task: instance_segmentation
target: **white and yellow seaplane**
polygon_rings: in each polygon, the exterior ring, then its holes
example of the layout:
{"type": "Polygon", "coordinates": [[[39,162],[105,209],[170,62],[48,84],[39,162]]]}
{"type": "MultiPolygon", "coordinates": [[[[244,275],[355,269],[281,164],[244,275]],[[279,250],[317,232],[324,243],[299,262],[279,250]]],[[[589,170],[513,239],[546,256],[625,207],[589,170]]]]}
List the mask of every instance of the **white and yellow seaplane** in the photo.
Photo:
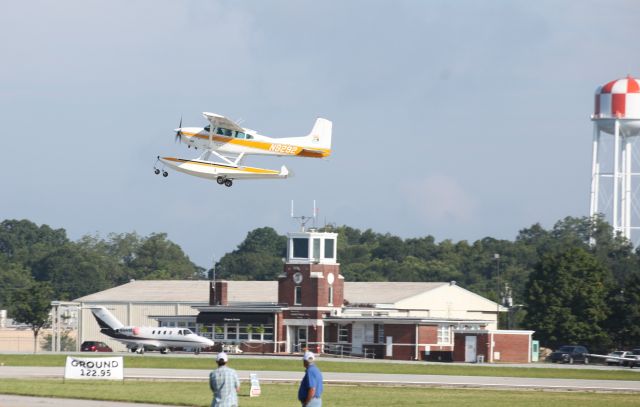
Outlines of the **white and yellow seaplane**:
{"type": "MultiPolygon", "coordinates": [[[[191,175],[214,180],[219,184],[231,187],[234,180],[251,179],[281,179],[290,176],[289,170],[283,165],[280,170],[265,169],[240,165],[246,155],[267,155],[321,158],[328,157],[331,153],[332,121],[318,117],[309,135],[300,137],[274,138],[261,135],[255,131],[241,126],[228,118],[214,113],[204,112],[204,116],[210,123],[204,127],[182,127],[182,119],[176,131],[176,140],[186,144],[190,148],[204,150],[198,158],[190,159],[158,156],[158,160],[167,167],[191,175]]],[[[166,170],[154,167],[155,174],[169,175],[166,170]]]]}

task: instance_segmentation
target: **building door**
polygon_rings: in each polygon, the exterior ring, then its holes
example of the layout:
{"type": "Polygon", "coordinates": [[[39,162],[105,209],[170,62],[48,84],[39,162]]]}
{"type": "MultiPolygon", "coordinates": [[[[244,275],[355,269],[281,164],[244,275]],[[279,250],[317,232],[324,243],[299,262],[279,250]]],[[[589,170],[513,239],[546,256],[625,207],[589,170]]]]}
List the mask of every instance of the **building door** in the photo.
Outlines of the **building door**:
{"type": "Polygon", "coordinates": [[[359,323],[354,323],[352,326],[352,354],[361,355],[363,352],[362,346],[364,341],[365,329],[364,325],[359,323]]]}
{"type": "Polygon", "coordinates": [[[477,350],[477,336],[465,336],[465,362],[476,362],[477,350]]]}
{"type": "Polygon", "coordinates": [[[294,328],[296,332],[294,343],[294,352],[303,352],[307,345],[307,326],[298,326],[294,328]]]}

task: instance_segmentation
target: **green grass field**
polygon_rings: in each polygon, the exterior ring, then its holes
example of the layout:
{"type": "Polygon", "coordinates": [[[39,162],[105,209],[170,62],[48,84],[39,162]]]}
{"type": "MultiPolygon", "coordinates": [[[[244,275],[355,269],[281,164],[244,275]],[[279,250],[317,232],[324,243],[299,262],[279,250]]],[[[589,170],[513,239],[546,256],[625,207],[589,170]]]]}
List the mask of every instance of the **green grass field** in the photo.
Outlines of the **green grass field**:
{"type": "MultiPolygon", "coordinates": [[[[640,380],[640,373],[639,369],[602,370],[543,368],[499,367],[453,364],[449,365],[421,363],[400,364],[390,363],[338,362],[320,359],[317,365],[325,372],[377,373],[390,374],[413,374],[436,375],[514,377],[551,378],[608,380],[640,380]]],[[[158,357],[148,356],[125,356],[125,368],[136,368],[211,369],[215,366],[212,355],[201,355],[197,357],[158,357]]],[[[303,371],[300,359],[236,358],[232,358],[229,365],[238,370],[262,371],[266,370],[277,371],[303,371]]],[[[64,366],[66,355],[8,355],[0,354],[0,365],[13,366],[64,366]]],[[[95,357],[91,353],[88,357],[95,357]]]]}
{"type": "MultiPolygon", "coordinates": [[[[397,387],[340,386],[332,385],[326,387],[323,397],[323,404],[328,406],[363,407],[388,406],[493,406],[561,406],[565,407],[616,406],[638,406],[640,402],[637,394],[623,394],[572,392],[506,391],[463,389],[445,389],[397,387]]],[[[38,396],[138,402],[190,406],[210,406],[211,392],[206,383],[182,382],[172,382],[170,386],[162,382],[95,382],[51,380],[21,380],[9,379],[0,381],[0,393],[38,396]]],[[[240,406],[299,406],[296,399],[297,385],[261,385],[262,396],[254,398],[248,397],[249,385],[243,384],[239,401],[240,406]]]]}

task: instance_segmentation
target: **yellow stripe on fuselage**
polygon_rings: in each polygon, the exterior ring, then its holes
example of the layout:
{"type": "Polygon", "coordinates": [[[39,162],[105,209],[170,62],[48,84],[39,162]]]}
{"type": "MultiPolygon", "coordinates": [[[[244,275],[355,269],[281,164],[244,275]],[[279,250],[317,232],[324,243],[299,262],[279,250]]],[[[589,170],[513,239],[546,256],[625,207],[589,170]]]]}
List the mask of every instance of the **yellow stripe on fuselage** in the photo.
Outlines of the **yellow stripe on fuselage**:
{"type": "MultiPolygon", "coordinates": [[[[302,147],[288,144],[274,143],[252,140],[240,139],[217,135],[213,135],[212,140],[216,142],[225,143],[268,151],[272,152],[275,155],[290,155],[306,157],[321,158],[329,156],[331,152],[330,149],[310,147],[302,147]],[[312,151],[304,151],[306,150],[314,150],[312,151]]],[[[198,133],[181,132],[182,134],[191,137],[204,140],[209,140],[209,136],[198,133]]]]}
{"type": "Polygon", "coordinates": [[[218,168],[227,169],[231,169],[246,172],[260,174],[279,174],[279,171],[259,168],[253,167],[238,167],[226,165],[222,165],[213,163],[208,163],[177,158],[171,157],[161,157],[164,159],[170,161],[176,162],[193,164],[218,168]]]}

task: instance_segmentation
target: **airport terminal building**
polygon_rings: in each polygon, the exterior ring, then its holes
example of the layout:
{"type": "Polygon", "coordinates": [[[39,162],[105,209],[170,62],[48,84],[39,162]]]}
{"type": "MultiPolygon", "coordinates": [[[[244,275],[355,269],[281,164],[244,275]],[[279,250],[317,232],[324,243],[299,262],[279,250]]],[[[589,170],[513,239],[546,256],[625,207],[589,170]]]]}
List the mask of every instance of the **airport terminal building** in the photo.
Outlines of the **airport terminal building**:
{"type": "MultiPolygon", "coordinates": [[[[86,306],[105,305],[126,325],[152,325],[189,327],[200,335],[213,339],[217,346],[227,350],[262,353],[298,353],[306,349],[325,354],[406,360],[513,362],[531,362],[532,331],[496,330],[498,313],[506,311],[502,306],[450,282],[423,283],[417,282],[346,282],[337,261],[337,234],[311,230],[288,234],[287,258],[277,281],[137,281],[77,299],[81,306],[79,335],[82,340],[105,340],[86,306]]],[[[124,349],[124,345],[109,343],[115,349],[124,349]]]]}

